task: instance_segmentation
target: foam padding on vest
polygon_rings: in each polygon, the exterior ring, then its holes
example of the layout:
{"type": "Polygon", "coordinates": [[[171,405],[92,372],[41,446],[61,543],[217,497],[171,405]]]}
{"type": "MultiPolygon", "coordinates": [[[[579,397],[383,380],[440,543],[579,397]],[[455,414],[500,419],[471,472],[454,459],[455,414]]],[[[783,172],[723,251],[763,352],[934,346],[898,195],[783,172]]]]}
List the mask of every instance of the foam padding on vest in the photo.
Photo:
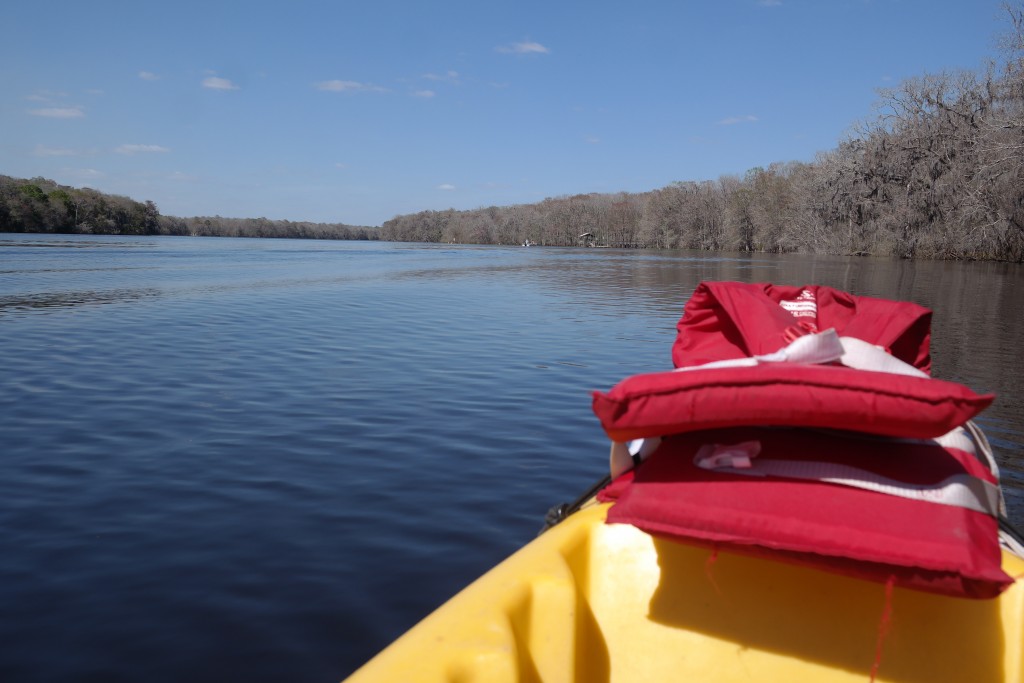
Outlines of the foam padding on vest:
{"type": "Polygon", "coordinates": [[[964,385],[931,378],[851,369],[840,366],[785,363],[763,363],[756,366],[696,369],[635,375],[619,383],[607,393],[593,392],[592,407],[609,437],[618,443],[634,439],[733,426],[795,426],[839,429],[879,435],[915,438],[936,438],[967,422],[991,404],[994,395],[979,395],[964,385]]]}

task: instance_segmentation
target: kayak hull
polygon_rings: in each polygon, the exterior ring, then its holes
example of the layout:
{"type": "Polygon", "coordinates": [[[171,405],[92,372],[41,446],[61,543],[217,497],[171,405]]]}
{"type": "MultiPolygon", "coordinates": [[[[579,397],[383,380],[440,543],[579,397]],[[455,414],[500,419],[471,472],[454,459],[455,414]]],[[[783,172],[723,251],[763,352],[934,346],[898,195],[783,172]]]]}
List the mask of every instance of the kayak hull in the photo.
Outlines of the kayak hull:
{"type": "MultiPolygon", "coordinates": [[[[866,681],[875,670],[877,681],[923,682],[1006,681],[1024,683],[1024,589],[1019,581],[994,600],[959,599],[898,588],[803,567],[655,538],[629,525],[606,525],[607,504],[592,502],[475,581],[349,677],[351,683],[378,681],[626,681],[649,680],[735,681],[866,681]]],[[[1024,576],[1024,561],[1004,552],[1003,568],[1012,577],[1024,576]]]]}

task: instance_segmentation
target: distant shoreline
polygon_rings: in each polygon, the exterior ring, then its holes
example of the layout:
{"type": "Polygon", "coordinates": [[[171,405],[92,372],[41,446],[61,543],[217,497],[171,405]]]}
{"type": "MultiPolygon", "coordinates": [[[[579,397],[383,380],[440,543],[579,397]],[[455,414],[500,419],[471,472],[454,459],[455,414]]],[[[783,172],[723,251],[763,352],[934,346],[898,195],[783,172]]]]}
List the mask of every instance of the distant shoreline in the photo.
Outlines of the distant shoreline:
{"type": "Polygon", "coordinates": [[[162,215],[153,201],[139,202],[127,197],[103,193],[92,189],[64,186],[45,178],[21,179],[0,175],[0,232],[11,233],[201,236],[366,240],[378,239],[379,230],[373,227],[331,223],[298,222],[260,218],[231,218],[202,216],[186,218],[162,215]]]}

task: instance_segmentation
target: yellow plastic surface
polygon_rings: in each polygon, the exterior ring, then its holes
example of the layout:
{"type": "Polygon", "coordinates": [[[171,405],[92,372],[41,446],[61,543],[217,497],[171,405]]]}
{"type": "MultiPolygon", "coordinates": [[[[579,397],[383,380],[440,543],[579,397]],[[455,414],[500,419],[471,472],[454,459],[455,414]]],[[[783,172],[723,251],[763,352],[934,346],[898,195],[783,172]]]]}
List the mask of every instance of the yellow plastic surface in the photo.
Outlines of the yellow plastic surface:
{"type": "MultiPolygon", "coordinates": [[[[884,585],[724,552],[713,558],[708,550],[656,539],[631,526],[604,524],[608,505],[590,504],[478,579],[348,678],[349,683],[417,681],[587,681],[779,681],[868,681],[875,657],[886,594],[884,585]]],[[[893,590],[890,625],[882,643],[877,681],[936,683],[1024,682],[1024,584],[1019,581],[995,601],[955,599],[902,589],[893,590]]],[[[1024,576],[1024,561],[1004,553],[1004,568],[1012,577],[1024,576]]]]}

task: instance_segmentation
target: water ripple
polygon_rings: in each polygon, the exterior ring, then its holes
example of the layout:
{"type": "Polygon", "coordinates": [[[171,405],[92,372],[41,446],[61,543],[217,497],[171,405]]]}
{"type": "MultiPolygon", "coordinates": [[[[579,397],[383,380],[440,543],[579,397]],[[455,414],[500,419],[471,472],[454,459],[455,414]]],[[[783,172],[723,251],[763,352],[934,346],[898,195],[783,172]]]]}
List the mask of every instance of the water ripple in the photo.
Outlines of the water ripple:
{"type": "Polygon", "coordinates": [[[637,372],[666,369],[681,307],[701,279],[816,281],[865,294],[910,298],[935,308],[935,373],[1000,395],[982,422],[999,451],[1013,519],[1024,521],[1024,388],[1014,368],[1024,334],[1015,294],[1024,282],[1020,268],[741,255],[714,257],[689,253],[561,250],[243,240],[0,236],[0,433],[4,434],[4,475],[0,482],[0,598],[8,618],[0,621],[0,677],[9,680],[338,680],[473,578],[534,536],[547,507],[572,498],[604,473],[608,446],[590,410],[590,393],[637,372]]]}

